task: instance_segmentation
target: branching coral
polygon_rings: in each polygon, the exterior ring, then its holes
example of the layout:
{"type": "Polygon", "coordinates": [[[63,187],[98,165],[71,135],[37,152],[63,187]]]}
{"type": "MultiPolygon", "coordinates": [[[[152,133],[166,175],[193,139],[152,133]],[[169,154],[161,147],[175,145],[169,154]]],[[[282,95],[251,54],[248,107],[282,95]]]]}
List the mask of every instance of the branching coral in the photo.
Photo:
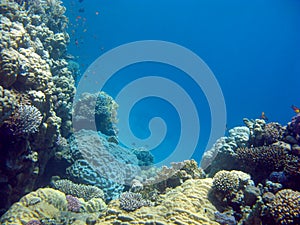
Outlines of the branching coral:
{"type": "Polygon", "coordinates": [[[237,156],[237,158],[242,160],[246,165],[257,167],[265,168],[268,170],[278,170],[283,168],[286,162],[287,157],[287,153],[285,149],[280,146],[274,146],[270,145],[272,146],[250,147],[252,148],[245,147],[247,148],[239,148],[236,150],[237,156]]]}
{"type": "Polygon", "coordinates": [[[270,210],[270,214],[271,214],[278,225],[284,225],[299,224],[300,222],[300,192],[294,191],[290,189],[284,189],[278,192],[277,192],[274,199],[268,206],[270,210]]]}
{"type": "Polygon", "coordinates": [[[90,185],[78,184],[72,182],[72,181],[64,179],[60,180],[57,180],[52,182],[54,188],[60,190],[60,191],[65,193],[65,194],[74,196],[75,197],[82,198],[86,201],[88,201],[93,198],[104,198],[104,194],[102,190],[99,188],[95,186],[90,185]]]}
{"type": "Polygon", "coordinates": [[[135,210],[144,206],[150,206],[150,201],[145,200],[140,193],[127,192],[123,192],[125,193],[122,193],[119,200],[120,200],[120,208],[126,211],[135,211],[135,210]]]}
{"type": "Polygon", "coordinates": [[[20,105],[15,111],[11,117],[8,121],[8,126],[13,134],[14,135],[23,135],[32,134],[36,132],[37,132],[43,118],[40,112],[35,106],[29,105],[20,105]]]}

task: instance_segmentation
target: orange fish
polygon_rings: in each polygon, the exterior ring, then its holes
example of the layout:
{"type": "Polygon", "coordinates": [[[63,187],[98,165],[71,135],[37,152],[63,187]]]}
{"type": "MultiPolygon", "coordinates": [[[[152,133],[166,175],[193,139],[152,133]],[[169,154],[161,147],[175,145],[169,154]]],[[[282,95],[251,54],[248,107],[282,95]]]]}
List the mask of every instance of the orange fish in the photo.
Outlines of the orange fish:
{"type": "Polygon", "coordinates": [[[262,112],[260,118],[260,119],[264,119],[262,120],[268,121],[268,118],[265,114],[265,112],[262,112]]]}
{"type": "Polygon", "coordinates": [[[294,105],[291,106],[291,107],[295,113],[298,113],[296,114],[300,113],[300,109],[294,105]]]}

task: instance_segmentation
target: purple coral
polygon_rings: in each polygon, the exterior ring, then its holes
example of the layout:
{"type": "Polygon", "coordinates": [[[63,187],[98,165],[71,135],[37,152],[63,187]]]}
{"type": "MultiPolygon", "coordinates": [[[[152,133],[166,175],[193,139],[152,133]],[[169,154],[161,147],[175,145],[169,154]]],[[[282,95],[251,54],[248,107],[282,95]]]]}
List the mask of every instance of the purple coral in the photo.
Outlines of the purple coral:
{"type": "Polygon", "coordinates": [[[80,212],[81,204],[78,198],[75,197],[71,195],[67,195],[66,198],[66,199],[68,203],[67,207],[68,209],[68,211],[75,212],[80,212]]]}
{"type": "Polygon", "coordinates": [[[15,135],[19,135],[32,134],[38,131],[40,125],[43,117],[42,117],[41,113],[35,106],[29,105],[20,105],[15,111],[12,116],[8,122],[9,129],[10,129],[14,136],[15,135]]]}
{"type": "Polygon", "coordinates": [[[42,223],[38,220],[31,220],[27,222],[26,225],[41,225],[42,223]]]}

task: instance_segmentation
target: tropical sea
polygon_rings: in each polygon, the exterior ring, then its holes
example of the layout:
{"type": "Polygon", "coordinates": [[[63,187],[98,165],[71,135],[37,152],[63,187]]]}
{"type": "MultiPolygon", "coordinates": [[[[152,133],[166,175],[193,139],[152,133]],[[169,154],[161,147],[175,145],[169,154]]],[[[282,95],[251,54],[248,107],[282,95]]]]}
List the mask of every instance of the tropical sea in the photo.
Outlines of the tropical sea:
{"type": "Polygon", "coordinates": [[[296,0],[212,1],[198,0],[132,1],[84,0],[0,0],[0,129],[0,218],[1,224],[43,225],[54,224],[241,224],[249,225],[300,224],[300,106],[299,91],[300,57],[300,2],[296,0]]]}

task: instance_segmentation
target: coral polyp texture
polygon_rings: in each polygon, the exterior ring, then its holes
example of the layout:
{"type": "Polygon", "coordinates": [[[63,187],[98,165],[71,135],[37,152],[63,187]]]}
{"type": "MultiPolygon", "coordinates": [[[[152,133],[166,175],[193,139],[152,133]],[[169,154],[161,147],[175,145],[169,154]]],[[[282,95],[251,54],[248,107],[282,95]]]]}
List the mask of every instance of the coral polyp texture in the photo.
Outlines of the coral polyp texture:
{"type": "Polygon", "coordinates": [[[87,201],[93,198],[104,198],[104,194],[102,190],[99,188],[95,186],[90,185],[78,184],[72,182],[72,181],[64,179],[60,180],[57,180],[52,182],[52,186],[56,189],[68,195],[71,195],[75,197],[82,198],[86,201],[87,201]]]}
{"type": "Polygon", "coordinates": [[[135,210],[144,206],[150,206],[150,201],[145,200],[140,193],[127,192],[123,192],[125,193],[122,193],[119,199],[120,203],[120,208],[126,211],[135,211],[135,210]]]}
{"type": "Polygon", "coordinates": [[[40,112],[35,106],[29,105],[21,105],[16,109],[8,123],[8,125],[13,135],[22,135],[31,134],[37,132],[42,121],[42,116],[40,112]]]}
{"type": "Polygon", "coordinates": [[[71,105],[75,90],[73,75],[68,69],[68,64],[66,59],[67,47],[69,36],[66,31],[67,19],[64,15],[65,9],[58,0],[44,1],[24,1],[2,0],[0,4],[0,28],[1,32],[0,39],[0,130],[1,154],[0,158],[1,166],[0,175],[2,179],[0,194],[0,214],[14,202],[38,185],[38,181],[44,174],[46,165],[55,152],[57,147],[55,143],[58,137],[66,138],[72,133],[71,112],[71,105]]]}
{"type": "Polygon", "coordinates": [[[240,159],[247,165],[253,166],[256,167],[266,168],[268,170],[283,169],[284,166],[287,160],[287,151],[283,147],[274,145],[270,145],[272,146],[267,146],[239,148],[236,150],[237,156],[240,159]]]}
{"type": "Polygon", "coordinates": [[[292,189],[284,189],[276,193],[275,197],[272,202],[268,205],[270,212],[274,219],[277,225],[284,225],[299,224],[300,222],[300,192],[291,190],[292,189]]]}
{"type": "Polygon", "coordinates": [[[213,188],[214,188],[219,191],[227,193],[233,191],[237,190],[239,187],[239,178],[237,174],[229,171],[223,171],[223,170],[216,173],[213,178],[213,188]]]}

